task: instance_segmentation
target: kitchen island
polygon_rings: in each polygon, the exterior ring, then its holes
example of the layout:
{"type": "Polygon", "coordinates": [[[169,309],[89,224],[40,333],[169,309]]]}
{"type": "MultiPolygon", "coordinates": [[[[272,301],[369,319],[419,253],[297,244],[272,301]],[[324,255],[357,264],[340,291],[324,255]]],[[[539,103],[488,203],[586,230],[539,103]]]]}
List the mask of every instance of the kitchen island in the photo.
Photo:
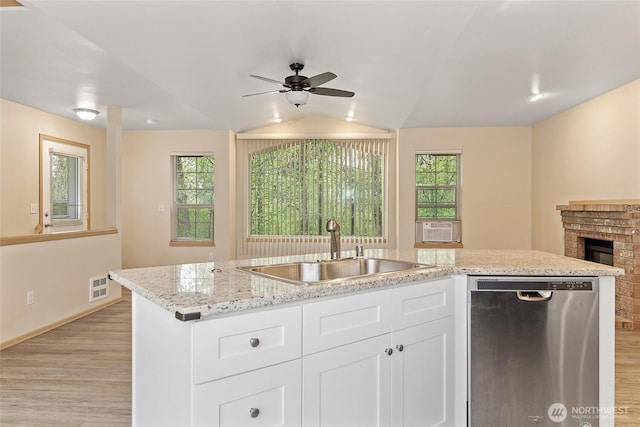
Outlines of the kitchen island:
{"type": "MultiPolygon", "coordinates": [[[[133,425],[410,425],[466,425],[467,361],[467,275],[516,276],[600,276],[600,407],[614,407],[614,276],[623,274],[623,270],[537,251],[511,250],[420,249],[416,250],[367,250],[365,256],[429,264],[428,268],[316,285],[302,286],[254,275],[237,267],[328,259],[326,254],[131,269],[111,272],[109,277],[133,291],[133,425]]],[[[613,420],[601,420],[600,426],[613,425],[613,420]]],[[[355,255],[344,251],[343,257],[355,255]]]]}

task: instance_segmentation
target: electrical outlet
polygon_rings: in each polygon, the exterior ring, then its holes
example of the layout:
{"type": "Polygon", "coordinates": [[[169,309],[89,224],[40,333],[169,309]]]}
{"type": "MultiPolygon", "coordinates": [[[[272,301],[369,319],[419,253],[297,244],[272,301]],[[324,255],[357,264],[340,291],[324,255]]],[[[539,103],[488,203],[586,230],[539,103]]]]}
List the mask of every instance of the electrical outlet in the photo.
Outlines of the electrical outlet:
{"type": "Polygon", "coordinates": [[[214,253],[212,252],[211,251],[208,255],[208,257],[209,261],[213,261],[214,259],[214,253]]]}
{"type": "Polygon", "coordinates": [[[34,290],[33,292],[32,290],[27,292],[27,305],[30,305],[34,303],[34,290]]]}

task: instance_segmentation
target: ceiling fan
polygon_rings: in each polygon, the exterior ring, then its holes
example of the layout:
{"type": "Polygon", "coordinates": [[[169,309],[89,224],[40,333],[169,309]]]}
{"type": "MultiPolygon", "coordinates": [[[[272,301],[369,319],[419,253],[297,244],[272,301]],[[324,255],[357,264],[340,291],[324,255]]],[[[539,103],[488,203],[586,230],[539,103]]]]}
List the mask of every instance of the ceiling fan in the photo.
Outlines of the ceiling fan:
{"type": "Polygon", "coordinates": [[[336,78],[338,76],[331,72],[322,73],[312,77],[308,77],[298,74],[304,68],[304,64],[296,63],[290,64],[290,69],[296,73],[285,78],[284,82],[256,75],[249,76],[255,78],[283,86],[285,89],[243,95],[243,97],[273,93],[284,93],[288,102],[298,107],[305,104],[308,98],[308,93],[327,96],[348,97],[354,97],[354,92],[330,88],[318,87],[336,78]]]}

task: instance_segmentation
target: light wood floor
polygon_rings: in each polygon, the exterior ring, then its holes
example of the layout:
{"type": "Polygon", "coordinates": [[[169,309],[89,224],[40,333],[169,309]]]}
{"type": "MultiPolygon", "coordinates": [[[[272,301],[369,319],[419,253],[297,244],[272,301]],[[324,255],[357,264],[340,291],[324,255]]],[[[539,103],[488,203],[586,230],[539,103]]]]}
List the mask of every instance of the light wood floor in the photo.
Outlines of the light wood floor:
{"type": "Polygon", "coordinates": [[[14,346],[0,351],[0,426],[47,426],[84,427],[131,426],[131,311],[130,292],[123,292],[125,300],[100,311],[14,346]]]}
{"type": "MultiPolygon", "coordinates": [[[[40,336],[0,352],[0,426],[45,426],[86,427],[131,426],[131,315],[130,294],[126,292],[124,301],[40,336]]],[[[640,426],[640,330],[618,330],[616,332],[616,407],[628,412],[616,417],[616,427],[640,426]]]]}

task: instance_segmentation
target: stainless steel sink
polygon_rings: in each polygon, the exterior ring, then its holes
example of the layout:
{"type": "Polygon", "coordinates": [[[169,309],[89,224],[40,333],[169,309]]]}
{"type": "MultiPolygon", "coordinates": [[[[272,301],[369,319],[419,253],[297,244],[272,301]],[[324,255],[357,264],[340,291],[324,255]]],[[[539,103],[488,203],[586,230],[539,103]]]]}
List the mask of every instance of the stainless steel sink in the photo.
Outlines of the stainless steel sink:
{"type": "Polygon", "coordinates": [[[326,282],[353,279],[368,276],[389,274],[395,272],[416,270],[433,267],[429,265],[403,261],[377,258],[345,258],[333,260],[310,262],[297,262],[237,268],[258,275],[297,284],[317,284],[326,282]]]}

